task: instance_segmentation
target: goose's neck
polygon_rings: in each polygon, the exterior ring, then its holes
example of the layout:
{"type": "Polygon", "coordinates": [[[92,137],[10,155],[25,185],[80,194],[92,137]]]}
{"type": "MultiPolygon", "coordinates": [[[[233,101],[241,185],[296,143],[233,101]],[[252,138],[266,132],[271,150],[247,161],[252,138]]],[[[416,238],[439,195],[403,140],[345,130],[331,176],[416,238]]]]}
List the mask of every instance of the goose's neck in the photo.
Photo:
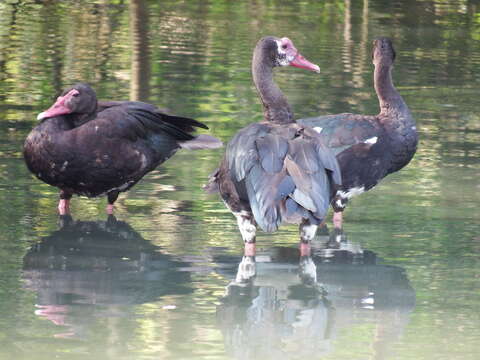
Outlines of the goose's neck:
{"type": "Polygon", "coordinates": [[[380,114],[386,115],[393,112],[397,113],[402,112],[408,109],[404,101],[398,92],[395,88],[393,84],[391,73],[392,66],[380,65],[375,66],[374,79],[374,83],[376,92],[379,100],[380,106],[380,114]]]}
{"type": "Polygon", "coordinates": [[[395,139],[399,141],[395,144],[391,144],[392,148],[400,145],[400,149],[396,150],[397,154],[401,154],[405,155],[405,145],[408,150],[408,155],[397,169],[407,164],[415,152],[418,136],[416,130],[416,123],[410,112],[409,108],[395,88],[392,81],[391,72],[391,66],[377,66],[375,69],[374,81],[375,79],[375,88],[379,99],[380,107],[380,113],[377,118],[391,135],[391,140],[395,139]]]}
{"type": "Polygon", "coordinates": [[[264,120],[279,123],[293,123],[293,114],[285,96],[273,80],[273,67],[267,64],[261,58],[256,58],[254,54],[254,58],[252,68],[253,79],[256,87],[261,99],[264,109],[264,120]]]}
{"type": "Polygon", "coordinates": [[[42,124],[43,131],[47,131],[58,132],[67,131],[80,126],[94,118],[96,114],[81,114],[76,113],[72,114],[68,114],[46,119],[42,124]]]}
{"type": "Polygon", "coordinates": [[[73,123],[69,117],[62,115],[63,116],[59,116],[43,120],[42,125],[41,123],[42,131],[48,132],[52,132],[59,133],[57,132],[67,131],[73,128],[73,123]]]}

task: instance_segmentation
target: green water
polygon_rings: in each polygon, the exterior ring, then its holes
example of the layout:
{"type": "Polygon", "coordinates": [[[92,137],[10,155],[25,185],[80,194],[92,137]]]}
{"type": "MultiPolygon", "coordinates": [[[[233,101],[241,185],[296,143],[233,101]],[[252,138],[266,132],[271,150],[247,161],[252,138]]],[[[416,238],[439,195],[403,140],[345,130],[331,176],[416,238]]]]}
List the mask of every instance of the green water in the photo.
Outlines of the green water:
{"type": "Polygon", "coordinates": [[[0,334],[0,359],[471,359],[480,358],[480,124],[478,97],[480,90],[480,4],[476,1],[347,1],[72,1],[7,0],[0,3],[0,334]],[[284,226],[279,233],[258,236],[257,276],[249,285],[234,281],[243,250],[235,220],[216,196],[204,194],[200,187],[222,157],[223,151],[180,152],[117,200],[116,219],[105,216],[106,199],[72,199],[72,219],[57,217],[57,190],[38,181],[26,170],[21,153],[24,138],[36,122],[36,114],[46,109],[61,89],[77,80],[89,81],[102,99],[141,99],[207,123],[212,134],[227,142],[238,129],[263,117],[251,80],[250,65],[252,49],[258,39],[266,34],[290,37],[304,56],[321,67],[320,75],[293,68],[277,70],[276,78],[298,117],[345,112],[375,114],[379,107],[372,87],[371,42],[377,36],[391,36],[397,51],[393,79],[416,119],[420,137],[418,152],[408,167],[384,180],[377,188],[353,200],[345,215],[344,234],[318,234],[310,264],[317,266],[306,279],[304,271],[309,259],[299,259],[297,227],[284,226]]]}

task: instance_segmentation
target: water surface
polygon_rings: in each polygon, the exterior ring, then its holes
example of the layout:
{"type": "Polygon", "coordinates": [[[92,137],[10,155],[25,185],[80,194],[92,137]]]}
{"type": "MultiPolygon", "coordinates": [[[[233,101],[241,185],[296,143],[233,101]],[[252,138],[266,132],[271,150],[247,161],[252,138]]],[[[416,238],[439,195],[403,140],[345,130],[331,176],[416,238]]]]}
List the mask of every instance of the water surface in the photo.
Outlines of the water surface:
{"type": "Polygon", "coordinates": [[[480,88],[480,6],[474,1],[238,1],[35,1],[19,0],[0,3],[0,204],[0,358],[28,359],[477,359],[480,339],[480,121],[477,101],[480,88]],[[238,129],[263,116],[250,76],[251,51],[261,35],[289,36],[303,55],[321,67],[320,75],[292,68],[278,70],[275,76],[298,117],[345,112],[376,114],[379,107],[372,88],[371,41],[377,36],[391,36],[397,51],[393,79],[416,119],[420,136],[418,153],[408,167],[384,180],[377,188],[355,199],[346,211],[344,233],[322,232],[313,244],[312,256],[300,256],[297,228],[287,226],[275,234],[259,234],[255,279],[246,283],[237,281],[238,266],[253,266],[242,261],[242,243],[234,219],[216,196],[204,194],[200,187],[222,157],[223,151],[180,152],[118,199],[115,218],[104,215],[105,199],[73,198],[72,217],[59,217],[56,211],[57,191],[34,178],[26,169],[21,154],[23,140],[35,123],[36,114],[46,109],[62,88],[77,80],[89,81],[102,99],[136,99],[152,102],[177,114],[193,117],[207,124],[214,135],[227,142],[238,129]]]}

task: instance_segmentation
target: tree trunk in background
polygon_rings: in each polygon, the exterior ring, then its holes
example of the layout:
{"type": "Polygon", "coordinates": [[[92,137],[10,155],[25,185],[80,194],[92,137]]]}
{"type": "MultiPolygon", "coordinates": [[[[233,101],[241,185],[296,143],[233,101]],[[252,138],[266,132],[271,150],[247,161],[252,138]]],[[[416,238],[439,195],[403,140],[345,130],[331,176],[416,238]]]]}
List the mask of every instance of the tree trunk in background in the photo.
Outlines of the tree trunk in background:
{"type": "Polygon", "coordinates": [[[144,0],[131,0],[129,4],[130,20],[131,46],[132,50],[131,65],[130,98],[133,101],[148,101],[149,95],[149,83],[150,75],[148,37],[148,14],[147,7],[144,0]]]}

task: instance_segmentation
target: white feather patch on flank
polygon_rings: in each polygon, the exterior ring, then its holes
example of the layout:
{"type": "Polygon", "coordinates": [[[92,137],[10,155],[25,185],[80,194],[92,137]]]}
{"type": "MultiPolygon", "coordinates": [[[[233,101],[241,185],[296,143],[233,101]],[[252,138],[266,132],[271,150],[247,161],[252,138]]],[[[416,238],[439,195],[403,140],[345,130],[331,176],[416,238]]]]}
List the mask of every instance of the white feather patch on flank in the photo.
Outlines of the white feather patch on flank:
{"type": "Polygon", "coordinates": [[[359,195],[364,192],[364,186],[360,187],[357,187],[351,188],[347,191],[337,191],[337,195],[341,197],[343,199],[349,199],[355,196],[359,195]]]}
{"type": "Polygon", "coordinates": [[[369,144],[375,144],[377,142],[378,138],[379,137],[375,136],[373,137],[372,137],[364,141],[364,143],[369,144]]]}
{"type": "Polygon", "coordinates": [[[318,226],[313,224],[308,224],[310,225],[304,225],[300,227],[300,235],[302,240],[305,241],[311,241],[314,237],[316,233],[318,226]]]}
{"type": "Polygon", "coordinates": [[[237,223],[242,236],[244,242],[254,242],[256,234],[256,227],[251,218],[251,214],[245,211],[239,212],[233,212],[234,215],[237,219],[237,223]]]}
{"type": "Polygon", "coordinates": [[[121,192],[127,189],[133,182],[135,181],[131,180],[117,187],[112,188],[98,195],[99,197],[104,196],[108,194],[108,193],[113,191],[117,191],[121,192]]]}
{"type": "Polygon", "coordinates": [[[315,127],[313,128],[316,132],[321,133],[321,131],[324,129],[321,127],[315,127]]]}

